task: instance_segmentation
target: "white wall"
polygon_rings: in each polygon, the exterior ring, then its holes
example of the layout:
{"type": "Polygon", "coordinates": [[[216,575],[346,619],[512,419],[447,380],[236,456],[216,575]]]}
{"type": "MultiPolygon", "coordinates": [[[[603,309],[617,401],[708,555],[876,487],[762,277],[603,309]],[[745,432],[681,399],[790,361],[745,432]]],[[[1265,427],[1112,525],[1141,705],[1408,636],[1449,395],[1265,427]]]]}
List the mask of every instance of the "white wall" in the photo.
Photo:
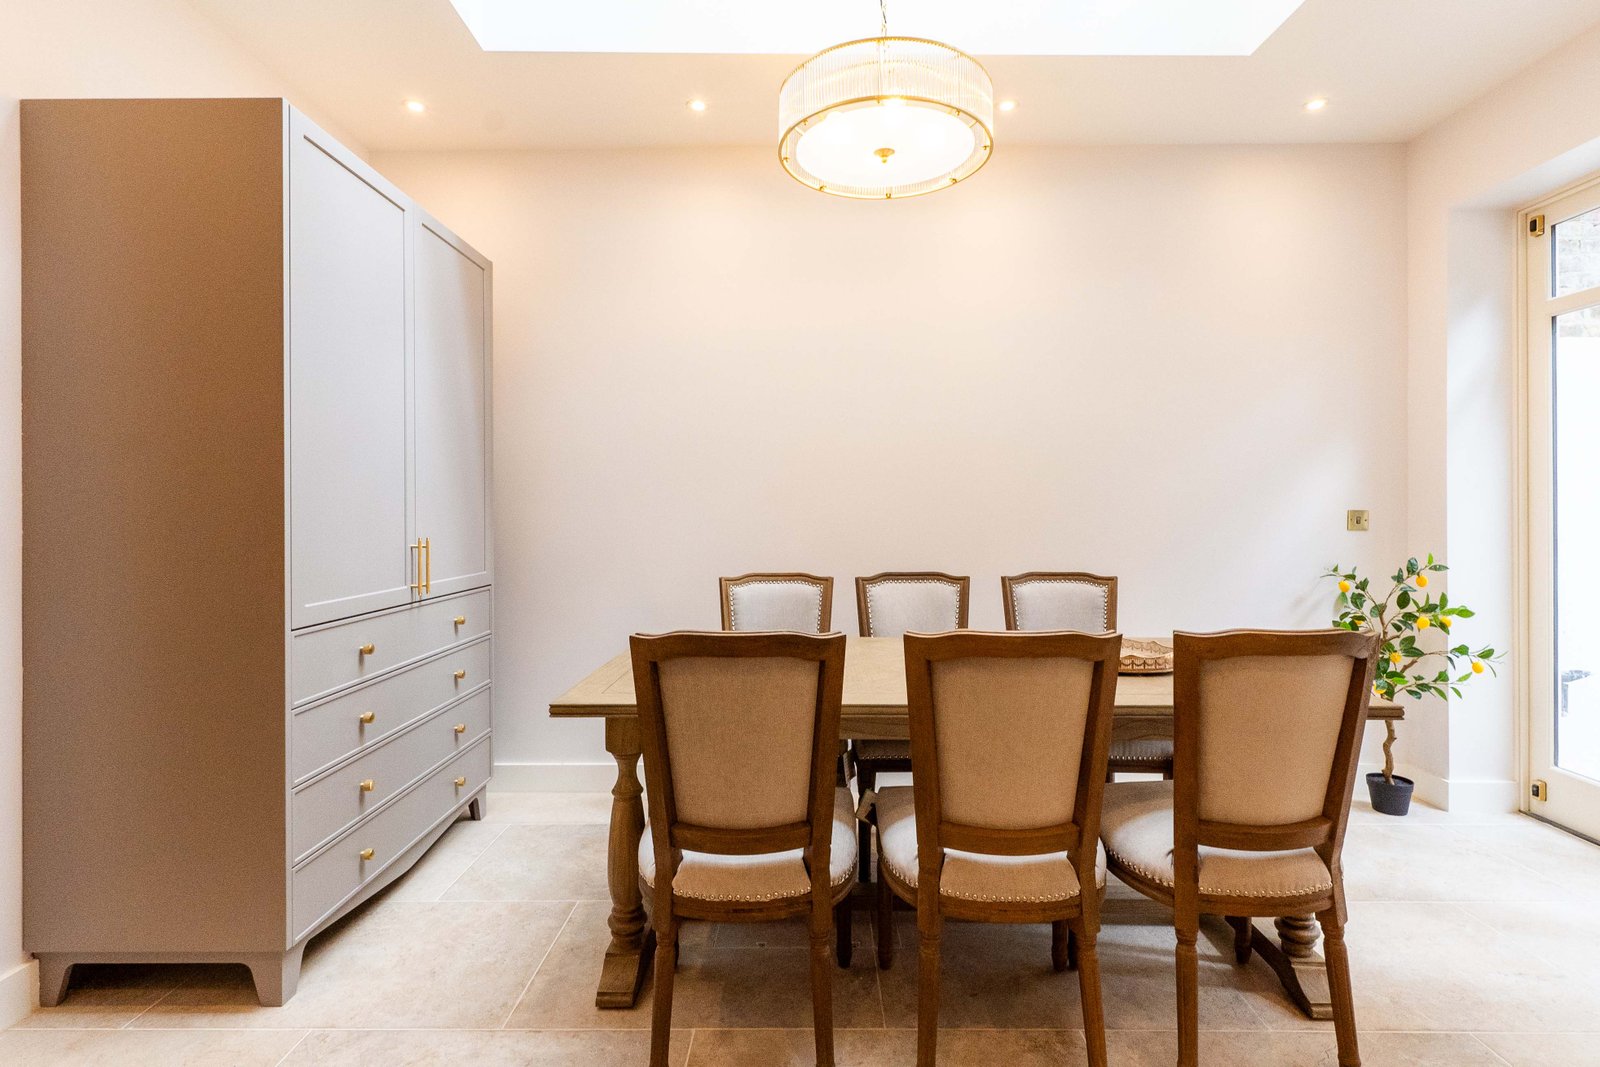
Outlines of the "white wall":
{"type": "Polygon", "coordinates": [[[179,0],[50,0],[0,6],[0,1029],[35,1005],[32,967],[21,946],[20,625],[20,304],[18,99],[31,97],[285,95],[286,85],[179,0]]]}
{"type": "Polygon", "coordinates": [[[835,627],[855,631],[852,576],[887,569],[940,569],[974,576],[973,625],[1000,628],[999,574],[1032,569],[1086,569],[1119,575],[1122,629],[1133,634],[1242,625],[1325,624],[1329,590],[1315,576],[1333,561],[1390,564],[1404,547],[1404,173],[1399,146],[1002,149],[988,169],[960,189],[890,205],[825,198],[790,181],[767,148],[375,156],[375,164],[496,262],[497,751],[503,783],[610,785],[598,723],[551,723],[545,704],[640,631],[718,625],[716,577],[761,568],[837,575],[835,627]],[[1373,533],[1346,533],[1347,507],[1372,509],[1373,533]],[[602,764],[593,774],[512,764],[602,764]]]}
{"type": "MultiPolygon", "coordinates": [[[[1410,545],[1449,557],[1451,596],[1481,611],[1470,635],[1504,649],[1512,644],[1514,625],[1514,314],[1517,241],[1515,214],[1520,208],[1600,167],[1600,29],[1567,43],[1412,142],[1408,149],[1408,354],[1409,426],[1406,455],[1411,503],[1410,545]]],[[[1463,700],[1425,708],[1408,728],[1406,755],[1419,780],[1419,793],[1447,807],[1505,809],[1518,804],[1522,756],[1514,709],[1518,678],[1505,669],[1500,678],[1472,685],[1463,700]]]]}

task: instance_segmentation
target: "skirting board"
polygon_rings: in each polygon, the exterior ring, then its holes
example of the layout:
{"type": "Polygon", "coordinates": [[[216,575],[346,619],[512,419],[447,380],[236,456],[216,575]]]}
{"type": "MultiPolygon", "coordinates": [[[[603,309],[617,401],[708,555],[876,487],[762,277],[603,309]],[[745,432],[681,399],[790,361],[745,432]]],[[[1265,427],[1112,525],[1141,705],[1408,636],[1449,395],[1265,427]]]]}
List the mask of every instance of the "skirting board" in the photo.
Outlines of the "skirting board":
{"type": "Polygon", "coordinates": [[[16,965],[0,977],[0,1031],[12,1026],[31,1014],[38,1006],[39,973],[37,960],[31,959],[16,965]]]}
{"type": "MultiPolygon", "coordinates": [[[[1518,784],[1512,780],[1484,780],[1448,779],[1400,762],[1396,767],[1395,773],[1415,781],[1415,798],[1439,809],[1458,813],[1479,814],[1512,812],[1518,810],[1518,784]]],[[[1359,768],[1362,783],[1366,774],[1382,771],[1381,763],[1364,763],[1359,768]]],[[[1357,794],[1363,791],[1363,785],[1358,781],[1357,794]]]]}
{"type": "Polygon", "coordinates": [[[616,762],[609,760],[603,763],[496,763],[490,791],[499,792],[610,792],[616,782],[617,770],[616,762]]]}

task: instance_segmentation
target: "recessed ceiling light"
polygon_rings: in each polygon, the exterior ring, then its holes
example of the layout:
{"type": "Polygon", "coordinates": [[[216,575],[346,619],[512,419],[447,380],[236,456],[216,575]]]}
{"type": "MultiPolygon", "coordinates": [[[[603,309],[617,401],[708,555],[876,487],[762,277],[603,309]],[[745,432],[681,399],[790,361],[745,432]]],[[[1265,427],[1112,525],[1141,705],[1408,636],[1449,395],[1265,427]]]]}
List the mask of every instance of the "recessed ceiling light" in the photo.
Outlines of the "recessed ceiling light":
{"type": "Polygon", "coordinates": [[[414,99],[407,99],[404,105],[409,112],[420,114],[426,110],[426,106],[422,101],[414,99]]]}
{"type": "Polygon", "coordinates": [[[1017,106],[1017,102],[1012,99],[1007,99],[999,102],[998,109],[1003,112],[1009,112],[1015,110],[1017,106]]]}
{"type": "Polygon", "coordinates": [[[691,111],[698,112],[704,112],[708,106],[703,99],[695,98],[687,101],[687,106],[691,111]]]}
{"type": "Polygon", "coordinates": [[[1317,97],[1308,101],[1304,106],[1307,112],[1315,112],[1320,111],[1327,107],[1328,103],[1327,99],[1323,97],[1317,97]]]}

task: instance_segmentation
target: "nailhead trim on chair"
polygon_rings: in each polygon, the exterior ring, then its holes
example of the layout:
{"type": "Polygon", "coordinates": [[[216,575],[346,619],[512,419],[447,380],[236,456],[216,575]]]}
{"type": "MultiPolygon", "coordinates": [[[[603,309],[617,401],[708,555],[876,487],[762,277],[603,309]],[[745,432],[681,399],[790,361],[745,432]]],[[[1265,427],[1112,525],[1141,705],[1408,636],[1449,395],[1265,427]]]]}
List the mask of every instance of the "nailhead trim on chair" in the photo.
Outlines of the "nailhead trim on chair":
{"type": "MultiPolygon", "coordinates": [[[[741,583],[732,588],[748,588],[760,585],[780,586],[789,585],[803,586],[817,592],[816,629],[819,633],[823,630],[822,609],[822,588],[813,583],[797,580],[763,580],[741,583]]],[[[730,588],[729,603],[730,622],[733,630],[739,630],[737,610],[737,602],[730,588]]]]}
{"type": "MultiPolygon", "coordinates": [[[[1108,858],[1114,858],[1119,865],[1155,884],[1170,888],[1174,886],[1174,880],[1130,860],[1121,854],[1108,849],[1108,858]]],[[[1269,899],[1296,897],[1329,890],[1332,884],[1331,880],[1325,883],[1270,893],[1250,893],[1245,895],[1254,898],[1269,899]]],[[[1208,887],[1202,882],[1199,889],[1202,894],[1232,892],[1216,887],[1208,887]]]]}
{"type": "Polygon", "coordinates": [[[869,631],[876,631],[872,619],[872,592],[877,589],[892,585],[933,585],[951,588],[957,591],[957,603],[956,612],[951,621],[951,629],[959,629],[959,595],[960,587],[959,583],[929,578],[931,579],[888,579],[872,583],[867,586],[866,604],[868,627],[869,631]]]}
{"type": "MultiPolygon", "coordinates": [[[[1107,588],[1099,583],[1083,581],[1076,579],[1033,579],[1025,582],[1012,584],[1012,606],[1013,618],[1018,618],[1020,623],[1020,609],[1016,597],[1017,589],[1022,585],[1047,584],[1074,584],[1087,586],[1105,593],[1107,588]]],[[[1102,624],[1106,630],[1110,630],[1108,615],[1108,597],[1102,601],[1102,624]]]]}

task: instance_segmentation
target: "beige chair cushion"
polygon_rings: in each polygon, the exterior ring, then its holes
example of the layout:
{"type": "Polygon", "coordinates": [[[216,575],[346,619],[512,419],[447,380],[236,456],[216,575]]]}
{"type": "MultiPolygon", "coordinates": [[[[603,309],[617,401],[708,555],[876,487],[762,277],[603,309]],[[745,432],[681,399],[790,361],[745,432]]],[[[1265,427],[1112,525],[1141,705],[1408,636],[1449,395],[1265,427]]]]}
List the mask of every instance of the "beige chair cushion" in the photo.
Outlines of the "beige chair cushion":
{"type": "Polygon", "coordinates": [[[826,629],[822,615],[822,589],[814,583],[795,580],[756,580],[728,586],[730,629],[736,631],[792,631],[804,633],[822,633],[826,629]]]}
{"type": "Polygon", "coordinates": [[[869,637],[899,637],[907,632],[940,633],[956,629],[959,625],[961,590],[956,584],[934,579],[887,579],[867,585],[866,596],[869,637]]]}
{"type": "MultiPolygon", "coordinates": [[[[940,879],[940,897],[962,900],[990,902],[1043,903],[1071,900],[1080,894],[1079,880],[1065,852],[1038,856],[993,856],[947,849],[940,879]]],[[[890,787],[874,793],[881,857],[896,878],[913,888],[918,885],[918,848],[912,787],[890,787]]],[[[1106,858],[1104,849],[1097,846],[1096,871],[1097,888],[1105,885],[1106,858]]]]}
{"type": "Polygon", "coordinates": [[[1061,630],[1100,633],[1109,631],[1107,588],[1099,584],[1069,579],[1038,579],[1012,584],[1012,604],[1017,629],[1027,631],[1054,631],[1061,630]]]}
{"type": "Polygon", "coordinates": [[[664,660],[658,669],[677,819],[683,822],[708,827],[735,829],[769,827],[805,821],[813,771],[812,748],[819,671],[816,661],[779,657],[687,657],[664,660]]]}
{"type": "Polygon", "coordinates": [[[862,739],[854,741],[858,762],[910,761],[911,756],[909,740],[873,739],[862,739]]]}
{"type": "MultiPolygon", "coordinates": [[[[1121,783],[1106,786],[1100,831],[1107,851],[1119,864],[1161,886],[1174,887],[1173,842],[1174,838],[1173,783],[1164,781],[1121,783]]],[[[1199,854],[1199,883],[1202,896],[1242,897],[1267,900],[1331,890],[1332,878],[1321,858],[1311,849],[1264,853],[1200,847],[1199,854]]]]}
{"type": "MultiPolygon", "coordinates": [[[[754,856],[727,856],[684,851],[673,885],[674,896],[695,900],[725,902],[765,902],[810,894],[810,879],[800,849],[754,856]]],[[[855,804],[848,790],[836,789],[830,853],[830,885],[836,888],[853,879],[857,868],[855,804]]],[[[657,867],[652,828],[646,827],[639,844],[638,863],[643,883],[653,890],[657,867]]]]}

